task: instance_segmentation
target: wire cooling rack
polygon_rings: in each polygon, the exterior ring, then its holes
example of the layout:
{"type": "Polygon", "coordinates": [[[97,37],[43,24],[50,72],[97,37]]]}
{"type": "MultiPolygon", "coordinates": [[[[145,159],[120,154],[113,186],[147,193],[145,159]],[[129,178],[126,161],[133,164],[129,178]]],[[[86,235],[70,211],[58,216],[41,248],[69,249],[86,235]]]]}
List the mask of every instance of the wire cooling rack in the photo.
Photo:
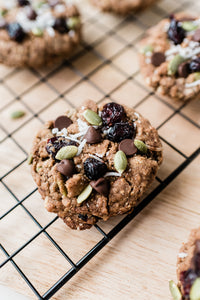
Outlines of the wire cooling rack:
{"type": "MultiPolygon", "coordinates": [[[[14,267],[36,296],[40,299],[49,299],[82,268],[114,237],[132,220],[200,154],[198,138],[199,131],[198,116],[195,111],[195,104],[174,102],[167,98],[162,98],[156,95],[144,85],[139,73],[139,68],[137,58],[138,43],[147,28],[171,13],[181,10],[200,11],[200,6],[193,1],[165,1],[160,2],[147,11],[134,15],[123,17],[100,13],[85,1],[78,1],[83,16],[84,30],[84,42],[71,59],[50,68],[22,70],[0,66],[0,91],[1,95],[0,112],[1,163],[0,182],[2,193],[1,201],[3,214],[1,218],[1,222],[7,219],[6,226],[12,234],[12,227],[17,225],[11,215],[16,212],[16,216],[20,207],[30,220],[35,224],[37,229],[16,246],[4,239],[0,246],[3,258],[1,265],[2,270],[9,262],[14,267]],[[169,167],[165,173],[159,172],[157,177],[155,186],[131,214],[127,215],[106,232],[101,224],[93,226],[100,234],[100,238],[89,251],[76,261],[71,257],[58,240],[58,242],[48,231],[59,218],[54,217],[45,224],[37,218],[37,213],[33,212],[27,202],[34,197],[40,198],[30,176],[26,161],[34,131],[46,120],[54,118],[68,108],[77,107],[85,98],[91,98],[99,103],[106,98],[133,106],[150,119],[159,131],[160,137],[166,147],[179,158],[175,164],[169,167]],[[17,262],[17,256],[43,234],[51,244],[68,263],[70,267],[63,275],[44,292],[39,291],[17,262]],[[14,121],[10,119],[9,115],[15,108],[24,110],[26,114],[24,118],[14,121]],[[187,146],[183,141],[187,134],[187,146]],[[171,132],[178,132],[175,136],[171,132]]],[[[66,228],[69,238],[74,232],[66,228]]],[[[167,161],[164,167],[167,168],[167,161]]]]}

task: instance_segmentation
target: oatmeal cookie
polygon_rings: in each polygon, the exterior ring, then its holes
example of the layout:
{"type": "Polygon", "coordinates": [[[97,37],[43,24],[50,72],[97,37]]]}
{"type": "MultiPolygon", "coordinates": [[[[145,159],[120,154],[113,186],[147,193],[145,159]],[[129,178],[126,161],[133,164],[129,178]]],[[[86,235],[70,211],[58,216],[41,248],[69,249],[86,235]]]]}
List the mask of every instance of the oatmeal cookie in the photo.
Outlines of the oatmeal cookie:
{"type": "Polygon", "coordinates": [[[45,206],[48,211],[56,213],[70,227],[74,229],[85,229],[90,227],[100,219],[106,220],[113,216],[131,212],[147,188],[155,178],[158,168],[162,161],[162,146],[157,132],[150,123],[133,109],[113,102],[98,106],[92,101],[86,101],[84,105],[77,110],[66,114],[46,123],[37,134],[34,141],[31,155],[32,167],[32,174],[41,195],[45,202],[45,206]]]}
{"type": "Polygon", "coordinates": [[[196,300],[200,299],[200,228],[192,230],[189,238],[188,242],[183,244],[178,254],[177,267],[178,287],[171,281],[171,288],[172,294],[175,300],[177,299],[186,300],[196,300]],[[174,295],[178,295],[176,297],[174,295]],[[178,297],[179,294],[179,299],[178,297]]]}
{"type": "Polygon", "coordinates": [[[165,95],[177,100],[187,101],[188,100],[196,97],[200,91],[200,19],[181,13],[179,14],[170,16],[170,18],[162,20],[161,22],[147,32],[147,36],[142,40],[140,58],[141,71],[145,77],[146,83],[160,94],[165,95]]]}
{"type": "Polygon", "coordinates": [[[78,45],[80,41],[80,34],[81,29],[79,12],[75,6],[64,0],[48,0],[43,1],[37,0],[12,0],[8,1],[3,1],[4,5],[0,10],[0,62],[10,66],[22,67],[27,66],[35,67],[49,64],[59,59],[68,57],[78,45]]]}
{"type": "Polygon", "coordinates": [[[112,11],[119,14],[127,14],[133,11],[137,11],[138,10],[143,9],[156,2],[158,0],[91,0],[91,2],[99,8],[104,11],[112,11]]]}

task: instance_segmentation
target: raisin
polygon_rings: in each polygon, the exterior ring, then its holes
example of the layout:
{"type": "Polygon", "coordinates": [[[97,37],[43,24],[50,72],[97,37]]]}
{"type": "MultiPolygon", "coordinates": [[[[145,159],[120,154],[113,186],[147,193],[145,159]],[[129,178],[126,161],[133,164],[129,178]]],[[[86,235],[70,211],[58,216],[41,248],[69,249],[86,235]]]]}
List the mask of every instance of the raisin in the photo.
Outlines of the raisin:
{"type": "Polygon", "coordinates": [[[25,37],[26,34],[25,33],[19,23],[13,22],[15,23],[11,23],[7,25],[7,27],[8,33],[11,39],[17,42],[22,42],[25,37]]]}
{"type": "Polygon", "coordinates": [[[52,155],[52,156],[55,160],[55,157],[57,153],[62,147],[66,146],[73,145],[77,146],[76,142],[66,140],[65,138],[61,137],[54,137],[49,139],[48,139],[46,147],[46,149],[48,153],[48,154],[52,155]]]}
{"type": "Polygon", "coordinates": [[[171,19],[170,26],[168,30],[168,38],[173,41],[175,45],[180,44],[182,43],[186,35],[186,33],[184,29],[183,29],[177,20],[176,20],[172,17],[171,19]]]}
{"type": "Polygon", "coordinates": [[[88,218],[88,216],[87,215],[79,214],[78,217],[79,218],[85,222],[87,222],[88,218]]]}
{"type": "Polygon", "coordinates": [[[105,163],[98,160],[94,158],[87,158],[85,162],[84,163],[84,171],[86,176],[91,180],[95,180],[99,179],[99,178],[104,176],[107,171],[107,167],[105,163]]]}
{"type": "Polygon", "coordinates": [[[115,123],[114,126],[110,127],[109,129],[106,138],[114,142],[120,142],[125,139],[132,139],[134,136],[135,131],[134,128],[134,124],[132,123],[125,122],[123,123],[115,123]]]}
{"type": "Polygon", "coordinates": [[[190,294],[190,290],[192,286],[192,285],[197,277],[196,273],[191,269],[188,269],[188,270],[181,273],[180,280],[183,287],[184,293],[184,299],[190,299],[189,294],[190,294]]]}
{"type": "Polygon", "coordinates": [[[122,106],[119,104],[112,102],[105,105],[104,106],[102,111],[101,116],[103,123],[104,126],[111,126],[115,123],[118,123],[123,121],[124,119],[125,121],[126,115],[123,106],[122,106]]]}
{"type": "Polygon", "coordinates": [[[190,67],[190,71],[193,72],[199,72],[200,70],[200,57],[198,57],[194,59],[190,62],[190,66],[188,67],[190,67]]]}
{"type": "Polygon", "coordinates": [[[54,24],[53,27],[56,30],[60,33],[63,34],[68,32],[69,30],[69,29],[66,22],[66,18],[62,17],[56,19],[54,24]]]}
{"type": "Polygon", "coordinates": [[[30,2],[27,0],[19,0],[17,1],[19,6],[24,7],[22,6],[30,5],[30,2]]]}

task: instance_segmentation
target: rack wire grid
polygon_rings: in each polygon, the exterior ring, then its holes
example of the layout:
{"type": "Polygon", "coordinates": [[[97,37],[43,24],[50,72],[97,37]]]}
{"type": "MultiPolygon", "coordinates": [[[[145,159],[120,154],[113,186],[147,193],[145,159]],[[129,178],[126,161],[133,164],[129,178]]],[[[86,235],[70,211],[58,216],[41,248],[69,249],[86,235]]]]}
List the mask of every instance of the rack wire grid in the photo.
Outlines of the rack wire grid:
{"type": "MultiPolygon", "coordinates": [[[[17,69],[0,66],[0,90],[1,98],[0,109],[1,167],[0,171],[1,209],[1,233],[6,232],[7,238],[2,238],[1,251],[1,269],[11,263],[33,292],[40,299],[49,299],[98,253],[114,237],[131,221],[196,158],[200,153],[198,137],[199,131],[198,102],[182,103],[173,101],[167,98],[156,95],[146,87],[140,74],[137,56],[139,41],[144,35],[147,28],[172,13],[182,10],[200,12],[200,4],[195,1],[165,1],[159,2],[146,11],[124,17],[101,13],[86,1],[78,1],[83,20],[83,42],[71,59],[52,67],[40,69],[17,69]],[[89,231],[91,240],[95,234],[94,245],[91,249],[82,248],[87,251],[77,259],[70,257],[69,253],[73,254],[69,243],[66,250],[61,240],[54,238],[51,232],[51,227],[60,220],[55,215],[47,213],[42,207],[42,202],[30,174],[30,169],[26,161],[34,134],[44,121],[53,118],[69,108],[77,107],[81,102],[88,98],[94,99],[98,103],[106,98],[130,105],[149,118],[158,130],[165,149],[170,153],[160,171],[152,188],[132,213],[108,222],[109,230],[105,231],[103,222],[97,224],[89,231]],[[37,246],[43,243],[40,239],[41,235],[45,236],[48,241],[56,251],[56,256],[61,255],[66,263],[66,273],[61,276],[44,291],[40,291],[26,273],[20,266],[22,257],[18,259],[19,255],[37,241],[37,246]],[[9,116],[14,109],[21,109],[27,113],[23,118],[13,121],[9,116]],[[13,227],[20,227],[19,233],[14,232],[16,242],[12,242],[13,227]],[[177,159],[170,164],[170,157],[173,153],[177,159]],[[95,230],[99,232],[96,240],[95,230]],[[187,134],[187,143],[184,142],[187,134]]],[[[66,239],[71,240],[74,232],[66,227],[66,239]]],[[[34,271],[34,258],[32,258],[32,267],[28,266],[34,271]]],[[[45,278],[48,282],[48,273],[45,278]]]]}

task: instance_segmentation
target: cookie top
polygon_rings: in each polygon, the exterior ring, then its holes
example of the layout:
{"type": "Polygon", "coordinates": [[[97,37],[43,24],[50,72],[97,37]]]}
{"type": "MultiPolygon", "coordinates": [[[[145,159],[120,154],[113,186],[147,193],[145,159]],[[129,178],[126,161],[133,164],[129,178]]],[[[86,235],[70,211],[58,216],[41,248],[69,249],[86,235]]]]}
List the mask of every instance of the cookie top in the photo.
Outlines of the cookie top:
{"type": "Polygon", "coordinates": [[[145,8],[151,4],[152,4],[158,0],[91,0],[91,2],[102,10],[105,11],[111,11],[120,14],[126,14],[132,12],[130,11],[134,11],[145,8]]]}
{"type": "Polygon", "coordinates": [[[36,0],[12,0],[8,1],[4,1],[4,6],[0,8],[0,53],[1,51],[0,61],[12,65],[17,65],[21,66],[26,65],[32,65],[36,66],[42,64],[41,62],[46,58],[46,60],[55,55],[68,54],[72,49],[72,45],[78,43],[80,38],[80,17],[77,9],[70,1],[58,0],[46,0],[42,1],[36,0]],[[16,50],[12,50],[14,46],[16,50]]]}
{"type": "Polygon", "coordinates": [[[46,123],[36,136],[32,151],[32,173],[48,210],[57,213],[72,228],[84,229],[89,227],[100,219],[106,220],[111,216],[131,212],[145,190],[154,179],[159,166],[162,161],[162,146],[156,130],[150,125],[149,121],[145,119],[133,109],[112,102],[98,106],[92,101],[87,101],[81,108],[70,114],[66,114],[46,123]]]}
{"type": "Polygon", "coordinates": [[[183,300],[188,299],[192,300],[199,299],[194,297],[194,289],[195,291],[195,296],[197,291],[196,284],[198,287],[198,298],[200,295],[200,228],[191,231],[191,233],[187,243],[183,244],[178,255],[177,268],[177,275],[179,282],[178,284],[182,294],[183,300]]]}
{"type": "Polygon", "coordinates": [[[200,90],[200,19],[181,13],[183,14],[172,15],[170,18],[162,20],[159,24],[152,28],[147,32],[147,36],[141,43],[141,55],[140,53],[141,70],[146,80],[147,84],[154,88],[159,94],[167,95],[175,99],[179,99],[185,101],[198,95],[200,90]]]}

